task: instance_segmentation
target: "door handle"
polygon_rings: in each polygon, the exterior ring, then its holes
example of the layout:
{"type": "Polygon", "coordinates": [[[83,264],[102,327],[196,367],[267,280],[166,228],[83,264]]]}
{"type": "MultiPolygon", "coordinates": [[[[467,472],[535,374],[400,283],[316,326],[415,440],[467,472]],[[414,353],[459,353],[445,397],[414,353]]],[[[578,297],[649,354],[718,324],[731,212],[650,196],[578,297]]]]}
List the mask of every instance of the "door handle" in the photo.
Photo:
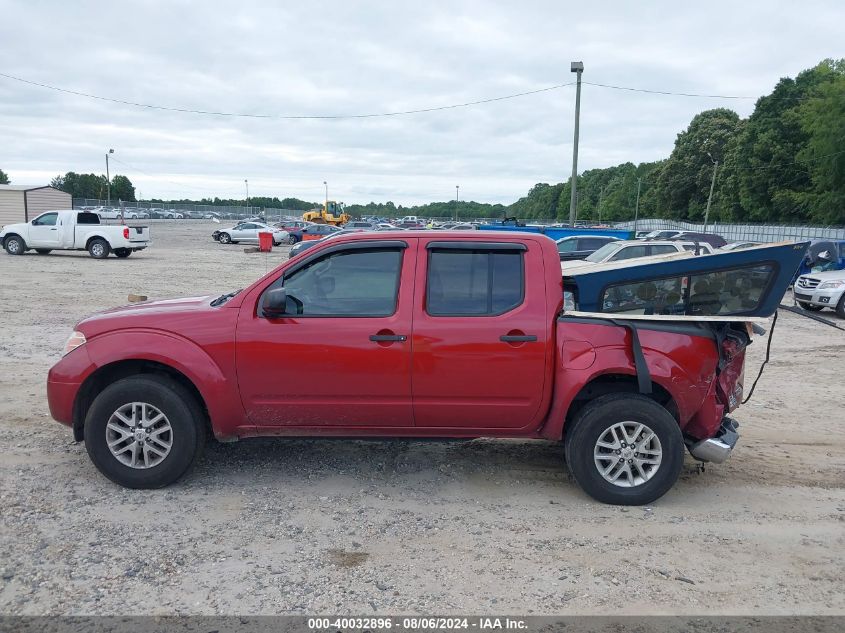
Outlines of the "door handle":
{"type": "Polygon", "coordinates": [[[57,231],[57,228],[52,228],[49,230],[53,231],[57,231]]]}
{"type": "Polygon", "coordinates": [[[407,340],[407,335],[383,334],[369,335],[369,340],[376,342],[403,342],[407,340]]]}
{"type": "Polygon", "coordinates": [[[537,335],[500,335],[500,341],[505,342],[537,342],[537,335]]]}

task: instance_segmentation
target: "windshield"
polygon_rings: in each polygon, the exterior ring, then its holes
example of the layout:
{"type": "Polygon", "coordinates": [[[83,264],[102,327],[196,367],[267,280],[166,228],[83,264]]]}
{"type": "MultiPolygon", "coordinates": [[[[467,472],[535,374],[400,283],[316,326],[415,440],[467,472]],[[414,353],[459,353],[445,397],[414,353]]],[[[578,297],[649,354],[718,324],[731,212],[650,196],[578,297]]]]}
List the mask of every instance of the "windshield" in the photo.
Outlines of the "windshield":
{"type": "Polygon", "coordinates": [[[598,263],[602,262],[605,258],[609,256],[617,250],[618,246],[616,242],[612,242],[603,246],[584,259],[587,261],[598,263]]]}

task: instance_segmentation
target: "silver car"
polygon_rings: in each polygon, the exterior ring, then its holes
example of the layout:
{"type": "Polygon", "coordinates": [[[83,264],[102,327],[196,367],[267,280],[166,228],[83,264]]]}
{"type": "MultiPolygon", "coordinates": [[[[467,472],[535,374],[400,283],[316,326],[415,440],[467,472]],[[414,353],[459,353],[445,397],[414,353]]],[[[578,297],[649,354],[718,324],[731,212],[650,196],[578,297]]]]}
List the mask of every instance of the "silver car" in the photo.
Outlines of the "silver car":
{"type": "Polygon", "coordinates": [[[819,311],[825,308],[833,308],[839,317],[845,318],[845,270],[836,270],[814,273],[807,273],[798,277],[793,287],[794,298],[800,307],[809,311],[819,311]]]}
{"type": "Polygon", "coordinates": [[[228,229],[223,229],[218,232],[215,239],[222,244],[226,244],[242,242],[259,243],[259,232],[269,232],[273,234],[273,241],[276,246],[287,243],[289,235],[287,231],[258,222],[242,222],[228,229]]]}

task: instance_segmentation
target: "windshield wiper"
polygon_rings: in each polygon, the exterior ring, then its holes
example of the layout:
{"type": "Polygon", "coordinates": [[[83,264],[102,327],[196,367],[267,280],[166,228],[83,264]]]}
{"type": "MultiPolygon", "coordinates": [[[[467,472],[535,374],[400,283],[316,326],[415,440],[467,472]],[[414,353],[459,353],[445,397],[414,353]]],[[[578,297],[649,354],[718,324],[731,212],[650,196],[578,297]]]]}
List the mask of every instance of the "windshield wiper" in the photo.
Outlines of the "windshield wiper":
{"type": "Polygon", "coordinates": [[[213,300],[210,305],[214,307],[221,305],[242,291],[242,289],[238,289],[229,293],[224,294],[213,300]]]}

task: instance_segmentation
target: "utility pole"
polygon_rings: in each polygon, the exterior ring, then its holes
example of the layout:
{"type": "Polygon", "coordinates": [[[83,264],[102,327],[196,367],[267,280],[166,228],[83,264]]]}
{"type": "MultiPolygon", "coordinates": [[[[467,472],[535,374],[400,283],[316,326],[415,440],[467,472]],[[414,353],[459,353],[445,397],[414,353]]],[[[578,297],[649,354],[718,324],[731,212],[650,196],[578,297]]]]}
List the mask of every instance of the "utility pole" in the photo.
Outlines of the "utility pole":
{"type": "Polygon", "coordinates": [[[250,215],[249,206],[249,197],[248,184],[248,180],[244,178],[244,181],[246,189],[246,200],[247,214],[250,215]]]}
{"type": "Polygon", "coordinates": [[[459,185],[456,185],[456,203],[455,207],[454,220],[457,221],[458,212],[459,192],[459,185]]]}
{"type": "Polygon", "coordinates": [[[110,183],[109,160],[109,154],[114,154],[114,149],[110,149],[106,155],[107,184],[107,204],[110,208],[110,183]]]}
{"type": "Polygon", "coordinates": [[[706,233],[707,229],[712,198],[714,190],[715,181],[718,167],[719,163],[718,160],[714,160],[710,154],[708,153],[714,165],[712,177],[710,190],[707,203],[704,222],[704,228],[703,232],[706,233]]]}
{"type": "Polygon", "coordinates": [[[635,237],[637,232],[638,224],[638,212],[640,193],[641,182],[641,178],[638,178],[637,181],[638,185],[637,190],[636,203],[635,210],[634,229],[635,237]]]}
{"type": "Polygon", "coordinates": [[[603,197],[603,195],[605,188],[603,185],[600,190],[600,196],[598,206],[598,224],[601,225],[601,212],[603,197]]]}
{"type": "Polygon", "coordinates": [[[576,101],[575,116],[573,154],[571,181],[570,220],[570,226],[574,226],[576,217],[577,195],[577,167],[578,153],[579,131],[580,109],[581,80],[584,67],[583,62],[571,62],[571,72],[577,73],[576,101]]]}
{"type": "Polygon", "coordinates": [[[325,187],[325,212],[328,213],[328,190],[327,181],[324,181],[323,183],[325,187]]]}

